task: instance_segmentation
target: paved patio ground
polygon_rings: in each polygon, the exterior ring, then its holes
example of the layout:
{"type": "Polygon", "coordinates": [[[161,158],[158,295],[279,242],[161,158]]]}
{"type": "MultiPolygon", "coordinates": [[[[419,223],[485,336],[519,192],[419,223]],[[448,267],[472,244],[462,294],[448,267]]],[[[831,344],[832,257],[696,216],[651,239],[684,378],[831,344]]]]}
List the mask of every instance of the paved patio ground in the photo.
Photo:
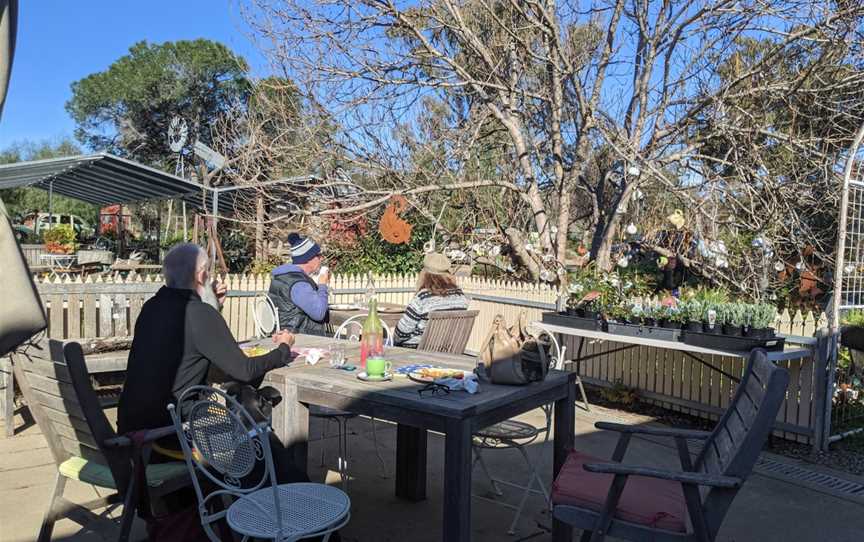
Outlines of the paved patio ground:
{"type": "MultiPolygon", "coordinates": [[[[864,537],[864,498],[847,495],[813,484],[805,485],[780,476],[759,471],[753,475],[736,500],[717,539],[724,542],[779,542],[802,541],[860,542],[864,537]]],[[[407,503],[393,497],[392,463],[387,480],[381,477],[367,420],[359,419],[351,423],[352,469],[356,475],[351,483],[352,521],[343,532],[345,542],[430,542],[440,540],[443,439],[433,434],[429,440],[428,500],[422,503],[407,503]]],[[[31,425],[12,438],[0,438],[0,542],[34,541],[46,505],[55,469],[45,442],[37,427],[31,425]]],[[[473,504],[473,534],[476,542],[535,540],[542,541],[552,538],[544,528],[550,523],[541,498],[531,497],[515,536],[505,533],[513,515],[509,509],[476,499],[473,504]]],[[[594,430],[593,422],[600,420],[626,421],[630,423],[648,423],[646,419],[596,406],[590,414],[577,408],[576,447],[599,457],[609,457],[614,446],[614,436],[594,430]]],[[[632,441],[627,460],[645,465],[676,467],[677,454],[671,446],[652,439],[637,438],[632,441]]],[[[523,482],[526,477],[523,460],[513,450],[487,454],[492,473],[514,482],[523,482]]],[[[336,484],[339,479],[332,470],[320,467],[320,427],[313,421],[309,468],[313,480],[336,484]]],[[[84,530],[69,520],[57,523],[53,539],[74,541],[111,540],[108,536],[84,530]]],[[[393,462],[395,455],[395,426],[378,421],[378,434],[386,460],[393,462]]],[[[529,455],[542,463],[542,474],[548,485],[551,475],[551,443],[531,445],[529,455]]],[[[71,499],[89,500],[95,496],[93,487],[69,482],[66,495],[71,499]]],[[[488,493],[489,487],[478,471],[474,477],[474,493],[488,493]]],[[[525,415],[521,419],[539,425],[544,420],[540,410],[525,415]]],[[[334,464],[335,438],[326,438],[329,466],[334,464]]],[[[142,525],[136,524],[136,541],[145,539],[142,525]]],[[[848,478],[845,474],[822,470],[826,474],[848,478]]]]}

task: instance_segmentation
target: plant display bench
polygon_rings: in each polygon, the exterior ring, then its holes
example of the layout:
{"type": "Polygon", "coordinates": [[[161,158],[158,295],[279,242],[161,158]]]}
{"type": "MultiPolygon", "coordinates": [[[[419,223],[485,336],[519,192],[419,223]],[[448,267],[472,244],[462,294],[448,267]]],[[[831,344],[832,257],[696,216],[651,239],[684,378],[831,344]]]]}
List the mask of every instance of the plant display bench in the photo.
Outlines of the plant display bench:
{"type": "MultiPolygon", "coordinates": [[[[682,411],[701,418],[714,419],[723,414],[740,380],[748,352],[694,345],[681,341],[669,341],[611,333],[607,331],[587,330],[538,321],[535,325],[557,335],[561,344],[567,347],[566,369],[576,372],[584,383],[603,389],[634,389],[640,400],[665,408],[682,411]]],[[[791,372],[790,388],[772,434],[783,439],[811,445],[818,450],[827,446],[832,416],[836,335],[824,333],[816,337],[781,335],[785,349],[766,352],[771,361],[791,372]]]]}

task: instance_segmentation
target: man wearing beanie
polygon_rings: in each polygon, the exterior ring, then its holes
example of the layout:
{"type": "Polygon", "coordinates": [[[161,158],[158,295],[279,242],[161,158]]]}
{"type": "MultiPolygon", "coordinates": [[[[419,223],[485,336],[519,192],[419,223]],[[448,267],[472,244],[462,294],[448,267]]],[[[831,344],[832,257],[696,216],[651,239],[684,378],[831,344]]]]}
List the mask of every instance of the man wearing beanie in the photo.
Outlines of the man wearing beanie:
{"type": "Polygon", "coordinates": [[[320,246],[309,238],[304,238],[296,233],[290,233],[287,240],[290,246],[292,263],[282,265],[273,270],[271,284],[268,294],[277,309],[281,329],[297,333],[317,335],[326,335],[326,326],[328,319],[328,286],[330,274],[326,269],[319,275],[317,284],[311,277],[320,271],[322,260],[320,246]]]}

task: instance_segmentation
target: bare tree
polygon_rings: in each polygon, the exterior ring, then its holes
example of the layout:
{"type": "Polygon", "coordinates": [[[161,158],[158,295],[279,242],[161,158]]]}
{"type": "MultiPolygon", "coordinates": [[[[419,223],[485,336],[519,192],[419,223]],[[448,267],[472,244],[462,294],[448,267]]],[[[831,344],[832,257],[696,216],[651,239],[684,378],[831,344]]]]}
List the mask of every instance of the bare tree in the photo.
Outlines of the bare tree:
{"type": "MultiPolygon", "coordinates": [[[[718,225],[757,231],[766,218],[761,208],[782,209],[797,197],[792,183],[774,191],[764,181],[773,174],[768,158],[777,154],[777,143],[794,153],[806,148],[809,176],[830,170],[835,148],[821,144],[818,134],[759,127],[757,98],[774,97],[804,107],[801,96],[825,97],[861,82],[858,73],[825,80],[824,71],[809,69],[777,71],[776,64],[806,50],[824,67],[857,53],[848,46],[856,39],[862,11],[855,3],[829,4],[790,0],[596,0],[585,3],[544,0],[433,0],[399,3],[392,0],[247,0],[244,14],[276,70],[293,82],[314,117],[331,128],[312,153],[324,189],[343,187],[318,214],[364,213],[377,209],[396,193],[407,197],[417,208],[433,216],[433,198],[467,192],[476,221],[497,226],[516,260],[536,280],[544,268],[564,265],[569,236],[581,234],[599,268],[610,268],[623,219],[633,215],[633,203],[648,192],[661,207],[685,208],[689,228],[716,235],[718,225]],[[741,49],[746,40],[761,41],[761,51],[742,60],[741,49]],[[737,155],[743,142],[749,142],[745,161],[737,155]],[[539,238],[536,244],[525,241],[530,231],[539,238]],[[719,140],[731,148],[724,155],[719,140]]],[[[838,103],[832,120],[840,126],[857,112],[838,103]]],[[[252,142],[268,149],[278,134],[252,142]]],[[[839,141],[845,136],[840,128],[829,135],[839,141]]],[[[779,235],[795,230],[795,218],[779,235]]],[[[825,118],[825,112],[808,112],[812,118],[825,118]]]]}

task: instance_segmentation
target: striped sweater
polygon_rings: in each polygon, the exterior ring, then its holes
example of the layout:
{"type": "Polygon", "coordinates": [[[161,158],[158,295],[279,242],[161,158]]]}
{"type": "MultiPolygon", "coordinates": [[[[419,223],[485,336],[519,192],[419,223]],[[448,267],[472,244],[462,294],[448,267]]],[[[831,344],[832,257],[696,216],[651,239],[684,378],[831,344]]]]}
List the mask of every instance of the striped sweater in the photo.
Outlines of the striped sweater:
{"type": "Polygon", "coordinates": [[[466,310],[469,302],[460,289],[447,290],[443,296],[434,295],[429,290],[423,289],[418,292],[408,305],[395,330],[395,341],[396,346],[414,347],[418,345],[427,325],[429,313],[434,311],[457,310],[466,310]]]}

